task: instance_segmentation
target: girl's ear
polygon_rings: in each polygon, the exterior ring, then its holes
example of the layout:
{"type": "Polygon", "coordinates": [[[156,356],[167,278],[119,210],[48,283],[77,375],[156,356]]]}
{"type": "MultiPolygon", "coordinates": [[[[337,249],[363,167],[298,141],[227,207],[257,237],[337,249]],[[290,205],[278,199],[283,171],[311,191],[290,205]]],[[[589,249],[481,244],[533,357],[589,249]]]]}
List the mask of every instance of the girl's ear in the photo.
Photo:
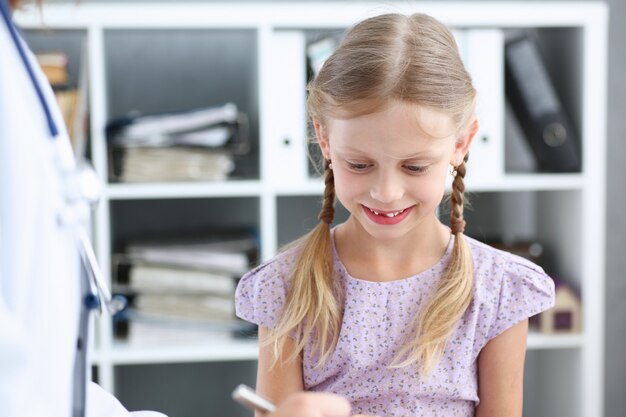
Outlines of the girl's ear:
{"type": "Polygon", "coordinates": [[[326,160],[330,160],[330,150],[328,138],[327,131],[317,118],[318,117],[313,116],[312,120],[315,131],[317,141],[321,149],[323,156],[326,160]]]}
{"type": "Polygon", "coordinates": [[[454,152],[452,158],[451,165],[456,166],[460,165],[463,160],[468,152],[471,144],[478,130],[479,126],[477,118],[474,114],[469,122],[469,128],[466,134],[458,138],[456,143],[454,152]]]}

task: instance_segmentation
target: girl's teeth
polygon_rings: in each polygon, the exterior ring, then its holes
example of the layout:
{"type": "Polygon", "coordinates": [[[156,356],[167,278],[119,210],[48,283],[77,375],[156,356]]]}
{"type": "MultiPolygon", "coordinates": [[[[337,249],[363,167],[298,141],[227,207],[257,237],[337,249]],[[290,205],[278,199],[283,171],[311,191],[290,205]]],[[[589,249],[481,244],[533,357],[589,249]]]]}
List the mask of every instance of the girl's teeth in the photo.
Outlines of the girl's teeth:
{"type": "MultiPolygon", "coordinates": [[[[394,217],[404,212],[404,209],[401,210],[397,212],[384,213],[383,215],[390,218],[393,217],[394,217]]],[[[377,215],[381,215],[382,214],[378,212],[370,209],[373,213],[377,215]]]]}

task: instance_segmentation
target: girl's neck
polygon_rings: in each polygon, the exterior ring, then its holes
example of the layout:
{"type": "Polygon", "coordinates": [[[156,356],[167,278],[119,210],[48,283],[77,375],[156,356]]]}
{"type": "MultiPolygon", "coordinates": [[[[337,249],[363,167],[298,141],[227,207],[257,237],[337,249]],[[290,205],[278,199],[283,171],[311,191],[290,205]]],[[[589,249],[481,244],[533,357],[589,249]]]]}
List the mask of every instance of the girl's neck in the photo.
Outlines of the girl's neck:
{"type": "Polygon", "coordinates": [[[398,239],[388,240],[377,240],[363,230],[355,220],[351,219],[336,229],[334,234],[335,246],[338,255],[350,275],[356,278],[374,281],[391,281],[406,278],[417,274],[436,264],[444,255],[450,240],[450,230],[440,223],[435,217],[432,222],[425,223],[420,228],[398,239]]]}

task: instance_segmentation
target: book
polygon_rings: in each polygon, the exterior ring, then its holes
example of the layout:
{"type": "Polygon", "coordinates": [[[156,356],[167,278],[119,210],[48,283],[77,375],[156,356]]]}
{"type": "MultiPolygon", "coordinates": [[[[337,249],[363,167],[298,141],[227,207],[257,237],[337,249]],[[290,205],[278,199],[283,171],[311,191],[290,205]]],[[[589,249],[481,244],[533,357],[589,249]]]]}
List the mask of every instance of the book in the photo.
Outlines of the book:
{"type": "Polygon", "coordinates": [[[229,139],[234,136],[237,130],[235,124],[220,123],[220,124],[205,126],[196,129],[182,130],[173,132],[163,131],[154,132],[148,135],[133,137],[128,137],[123,134],[119,134],[115,135],[112,141],[112,145],[126,148],[145,147],[189,146],[212,148],[219,148],[225,146],[229,139]]]}
{"type": "Polygon", "coordinates": [[[248,117],[239,111],[234,103],[226,103],[220,106],[195,109],[183,112],[143,115],[131,114],[108,121],[106,129],[110,166],[109,172],[111,181],[126,182],[210,181],[226,180],[235,168],[235,156],[245,154],[250,148],[248,117]]]}
{"type": "Polygon", "coordinates": [[[89,113],[88,98],[87,46],[83,45],[77,85],[71,85],[68,69],[68,56],[62,52],[45,52],[35,54],[36,58],[42,70],[53,88],[57,102],[62,114],[65,126],[76,157],[85,157],[88,133],[88,117],[89,113]]]}
{"type": "Polygon", "coordinates": [[[242,253],[231,253],[209,252],[204,250],[191,247],[168,248],[150,247],[143,248],[134,248],[129,251],[128,256],[132,259],[151,264],[187,267],[217,271],[223,271],[235,274],[243,274],[249,269],[248,257],[242,253]]]}
{"type": "Polygon", "coordinates": [[[114,288],[115,292],[149,294],[207,294],[233,296],[235,292],[236,281],[232,274],[202,270],[147,264],[135,264],[130,266],[128,274],[128,284],[122,285],[116,284],[114,288]]]}
{"type": "Polygon", "coordinates": [[[116,338],[135,343],[143,343],[152,338],[164,337],[185,340],[196,335],[226,335],[230,337],[245,337],[255,333],[256,328],[234,316],[234,297],[237,279],[250,268],[252,260],[256,258],[258,250],[257,238],[253,231],[246,229],[228,229],[199,233],[192,236],[161,236],[128,242],[123,247],[123,252],[113,255],[113,292],[125,295],[129,302],[129,307],[114,317],[113,327],[116,338]]]}
{"type": "Polygon", "coordinates": [[[133,266],[146,265],[202,271],[225,274],[232,276],[239,277],[249,270],[251,263],[257,256],[258,243],[256,237],[248,230],[228,230],[202,234],[192,237],[165,237],[133,241],[126,244],[124,252],[114,256],[114,261],[117,266],[127,266],[131,271],[133,266]]]}
{"type": "Polygon", "coordinates": [[[220,341],[227,343],[238,337],[249,337],[256,334],[257,326],[236,318],[228,320],[191,320],[168,317],[160,317],[131,309],[127,311],[125,317],[118,319],[114,322],[115,335],[118,340],[123,340],[127,343],[134,345],[152,346],[157,345],[175,345],[180,344],[188,347],[191,344],[204,344],[211,345],[220,341]]]}
{"type": "Polygon", "coordinates": [[[61,111],[68,135],[73,144],[74,128],[74,122],[77,116],[79,92],[78,89],[68,89],[66,90],[59,90],[55,91],[55,96],[58,105],[61,111]]]}
{"type": "Polygon", "coordinates": [[[50,52],[36,53],[35,56],[45,76],[53,87],[64,86],[69,85],[68,60],[67,56],[64,52],[52,51],[50,52]]]}
{"type": "Polygon", "coordinates": [[[185,111],[155,114],[142,114],[135,112],[110,120],[106,128],[107,139],[110,145],[122,147],[145,146],[167,146],[186,145],[201,146],[213,148],[224,148],[228,146],[229,150],[236,153],[245,153],[249,149],[247,115],[238,111],[236,104],[228,102],[222,105],[203,108],[198,108],[185,111]]]}
{"type": "Polygon", "coordinates": [[[110,174],[113,181],[133,183],[138,182],[202,181],[213,181],[226,180],[235,167],[233,156],[224,152],[209,151],[200,148],[182,147],[129,147],[124,149],[112,149],[110,174]]]}
{"type": "Polygon", "coordinates": [[[203,321],[210,320],[231,320],[235,318],[235,304],[234,297],[224,297],[209,295],[190,295],[168,294],[142,294],[137,296],[133,299],[131,307],[142,313],[149,314],[155,317],[203,321]]]}

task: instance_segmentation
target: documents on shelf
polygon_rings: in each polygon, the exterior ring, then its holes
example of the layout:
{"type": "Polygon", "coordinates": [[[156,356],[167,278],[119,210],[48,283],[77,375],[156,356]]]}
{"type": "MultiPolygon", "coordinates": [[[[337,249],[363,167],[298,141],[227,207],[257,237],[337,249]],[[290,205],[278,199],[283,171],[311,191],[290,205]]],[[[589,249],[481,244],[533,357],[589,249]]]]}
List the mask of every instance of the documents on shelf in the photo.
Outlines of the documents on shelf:
{"type": "Polygon", "coordinates": [[[184,268],[175,268],[166,266],[139,264],[130,266],[129,276],[128,280],[129,284],[118,288],[125,292],[139,292],[152,294],[169,293],[181,293],[185,294],[206,293],[229,295],[234,294],[235,288],[235,279],[233,274],[184,268]]]}
{"type": "Polygon", "coordinates": [[[117,256],[118,263],[125,263],[131,265],[156,265],[163,267],[193,269],[203,271],[209,271],[240,276],[248,270],[251,262],[256,257],[257,247],[256,237],[251,232],[244,230],[235,230],[233,231],[219,231],[193,237],[183,238],[164,237],[158,241],[153,239],[130,242],[126,245],[124,252],[117,256]]]}
{"type": "Polygon", "coordinates": [[[171,147],[130,147],[124,149],[122,154],[116,158],[118,162],[114,167],[115,179],[122,182],[150,182],[173,181],[215,181],[226,180],[235,167],[233,157],[226,153],[209,151],[199,148],[171,147]]]}
{"type": "Polygon", "coordinates": [[[233,320],[235,317],[235,308],[234,297],[223,297],[211,295],[204,295],[150,294],[142,294],[135,297],[133,301],[133,306],[137,311],[157,317],[178,319],[208,321],[213,320],[233,320]]]}
{"type": "Polygon", "coordinates": [[[111,120],[106,127],[110,158],[110,179],[125,182],[192,181],[225,180],[235,168],[234,156],[246,153],[250,145],[247,115],[239,112],[234,102],[219,106],[192,110],[184,112],[143,115],[131,114],[111,120]]]}
{"type": "Polygon", "coordinates": [[[128,247],[126,255],[131,262],[135,263],[187,268],[201,270],[226,272],[235,275],[240,275],[246,272],[249,268],[249,256],[244,252],[231,252],[208,249],[198,245],[192,245],[164,246],[134,245],[128,247]]]}
{"type": "Polygon", "coordinates": [[[188,329],[193,333],[241,335],[255,330],[234,316],[234,297],[237,279],[250,268],[257,255],[257,241],[254,232],[246,229],[231,230],[207,232],[193,237],[164,237],[158,240],[135,241],[126,244],[122,253],[113,256],[113,292],[123,294],[129,299],[129,308],[115,318],[115,335],[119,339],[140,338],[147,334],[158,335],[161,330],[166,334],[174,333],[177,329],[183,333],[172,337],[184,339],[188,329]]]}
{"type": "Polygon", "coordinates": [[[132,116],[120,121],[119,129],[115,136],[115,141],[127,143],[136,140],[142,141],[154,136],[161,137],[165,135],[204,129],[208,126],[214,126],[223,123],[237,123],[238,111],[237,106],[233,103],[226,103],[225,105],[192,110],[184,112],[147,115],[132,116]]]}
{"type": "Polygon", "coordinates": [[[57,102],[61,111],[66,129],[76,155],[84,158],[88,132],[88,111],[87,52],[87,48],[83,46],[81,61],[79,68],[78,80],[76,85],[72,85],[68,68],[68,58],[65,53],[56,51],[39,53],[35,55],[38,62],[54,91],[57,102]]]}
{"type": "Polygon", "coordinates": [[[61,111],[68,134],[73,144],[74,122],[77,116],[79,91],[76,89],[68,89],[64,90],[55,90],[55,97],[58,105],[61,111]]]}
{"type": "Polygon", "coordinates": [[[220,106],[194,109],[183,112],[142,115],[133,113],[110,120],[106,126],[107,140],[111,146],[127,148],[153,146],[157,147],[176,146],[191,146],[225,150],[237,154],[245,153],[248,149],[248,123],[247,116],[239,111],[235,103],[227,103],[220,106]]]}
{"type": "Polygon", "coordinates": [[[168,318],[161,318],[135,311],[130,311],[128,315],[129,322],[126,323],[122,340],[132,346],[175,346],[179,345],[187,347],[204,344],[212,345],[221,341],[228,343],[237,338],[243,337],[247,338],[256,334],[256,326],[242,320],[234,318],[230,320],[184,320],[168,318]]]}
{"type": "Polygon", "coordinates": [[[69,83],[68,64],[68,57],[64,52],[56,51],[52,51],[50,52],[37,53],[36,58],[44,74],[52,86],[64,86],[69,83]]]}

